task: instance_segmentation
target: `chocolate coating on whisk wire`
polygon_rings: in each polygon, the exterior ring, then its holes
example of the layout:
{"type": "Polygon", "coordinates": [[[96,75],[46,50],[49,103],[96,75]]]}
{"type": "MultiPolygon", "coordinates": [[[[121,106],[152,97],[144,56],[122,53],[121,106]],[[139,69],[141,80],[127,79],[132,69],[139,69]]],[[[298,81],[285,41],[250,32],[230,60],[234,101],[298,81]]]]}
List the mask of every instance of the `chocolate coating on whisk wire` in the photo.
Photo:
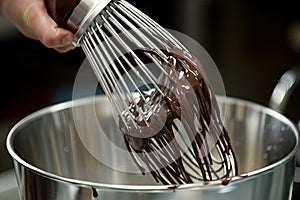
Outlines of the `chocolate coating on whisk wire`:
{"type": "MultiPolygon", "coordinates": [[[[83,1],[71,0],[67,2],[61,1],[57,4],[50,0],[46,0],[48,11],[57,22],[63,27],[68,28],[76,34],[74,44],[82,47],[105,92],[116,105],[118,114],[123,108],[121,104],[126,101],[122,98],[128,89],[126,83],[118,85],[118,81],[123,78],[120,73],[119,66],[125,71],[133,65],[139,66],[139,61],[132,50],[137,46],[139,52],[156,60],[156,64],[163,66],[166,70],[167,75],[163,75],[157,83],[153,82],[156,87],[148,91],[139,91],[138,96],[134,99],[129,98],[131,102],[120,115],[119,127],[124,135],[125,142],[134,160],[143,173],[149,171],[158,182],[174,185],[199,181],[222,180],[230,180],[230,176],[236,175],[237,171],[236,161],[227,132],[221,120],[216,98],[210,86],[204,70],[199,60],[183,49],[172,47],[180,44],[171,35],[150,18],[124,0],[83,1]],[[158,49],[146,48],[142,46],[157,47],[161,45],[168,46],[164,55],[158,49]],[[116,91],[116,100],[111,96],[111,89],[116,91]],[[129,59],[121,54],[128,51],[129,59]],[[117,33],[125,33],[123,38],[117,33]],[[127,63],[128,59],[133,63],[127,63]]],[[[145,76],[138,76],[148,80],[147,72],[143,71],[145,76]]]]}
{"type": "Polygon", "coordinates": [[[155,180],[164,184],[182,184],[200,181],[224,180],[227,184],[230,177],[237,175],[237,162],[230,141],[227,131],[222,122],[216,97],[210,86],[204,69],[198,59],[186,51],[173,47],[166,50],[167,60],[156,51],[150,48],[139,49],[144,53],[154,57],[159,60],[161,65],[169,69],[170,76],[164,76],[157,84],[163,95],[155,89],[149,94],[142,92],[136,103],[130,102],[130,109],[122,114],[126,121],[120,120],[119,126],[124,136],[126,145],[138,167],[139,167],[144,174],[146,167],[150,171],[155,180]],[[187,149],[183,149],[180,143],[179,138],[190,143],[187,149]],[[141,108],[149,117],[140,117],[145,113],[139,113],[137,106],[141,108]],[[184,115],[184,109],[188,114],[184,115]],[[160,130],[153,133],[152,130],[160,130]],[[143,99],[147,99],[146,103],[143,99]],[[214,142],[213,146],[210,142],[214,142]]]}

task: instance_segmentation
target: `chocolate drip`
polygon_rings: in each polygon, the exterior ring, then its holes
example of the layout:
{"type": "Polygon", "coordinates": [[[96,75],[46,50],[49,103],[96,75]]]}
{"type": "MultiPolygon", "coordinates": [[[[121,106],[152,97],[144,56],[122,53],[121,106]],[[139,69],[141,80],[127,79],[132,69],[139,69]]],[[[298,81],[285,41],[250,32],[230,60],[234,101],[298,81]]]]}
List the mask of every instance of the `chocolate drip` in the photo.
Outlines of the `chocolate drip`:
{"type": "Polygon", "coordinates": [[[129,106],[129,110],[122,113],[122,119],[126,119],[125,123],[120,117],[119,125],[120,129],[124,135],[126,145],[137,165],[143,173],[147,167],[156,181],[165,184],[178,184],[191,183],[197,181],[223,180],[225,185],[231,179],[230,177],[237,175],[237,162],[231,146],[227,130],[222,123],[216,97],[210,85],[204,69],[199,60],[188,52],[175,47],[166,50],[167,59],[151,48],[146,48],[140,49],[140,51],[158,60],[163,67],[170,73],[162,77],[157,85],[159,89],[155,89],[150,93],[141,91],[140,97],[138,102],[130,102],[129,106]],[[209,144],[206,138],[208,136],[213,139],[220,155],[221,163],[215,163],[211,152],[207,152],[209,144]],[[184,152],[175,138],[176,134],[182,134],[181,137],[186,138],[191,142],[188,152],[184,152]],[[181,131],[176,120],[179,120],[185,131],[181,131]],[[161,150],[162,154],[151,154],[153,151],[161,150]],[[142,160],[146,166],[142,166],[137,160],[142,160]],[[143,113],[148,113],[151,117],[145,118],[143,113]],[[221,176],[218,175],[222,169],[223,171],[221,176]],[[189,113],[183,117],[183,112],[189,113]],[[167,165],[163,164],[168,161],[167,165]]]}
{"type": "Polygon", "coordinates": [[[92,189],[92,195],[95,199],[96,198],[99,196],[97,191],[93,186],[92,189]]]}

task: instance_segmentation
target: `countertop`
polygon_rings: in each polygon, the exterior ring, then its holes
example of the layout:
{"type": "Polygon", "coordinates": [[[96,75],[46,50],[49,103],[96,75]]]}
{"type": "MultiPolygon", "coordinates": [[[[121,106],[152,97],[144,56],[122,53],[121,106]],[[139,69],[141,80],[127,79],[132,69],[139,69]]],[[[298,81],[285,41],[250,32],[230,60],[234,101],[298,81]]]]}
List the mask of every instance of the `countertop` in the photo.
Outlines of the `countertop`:
{"type": "Polygon", "coordinates": [[[15,170],[11,169],[0,173],[0,199],[3,200],[19,200],[19,196],[17,184],[15,176],[14,171],[15,170]]]}

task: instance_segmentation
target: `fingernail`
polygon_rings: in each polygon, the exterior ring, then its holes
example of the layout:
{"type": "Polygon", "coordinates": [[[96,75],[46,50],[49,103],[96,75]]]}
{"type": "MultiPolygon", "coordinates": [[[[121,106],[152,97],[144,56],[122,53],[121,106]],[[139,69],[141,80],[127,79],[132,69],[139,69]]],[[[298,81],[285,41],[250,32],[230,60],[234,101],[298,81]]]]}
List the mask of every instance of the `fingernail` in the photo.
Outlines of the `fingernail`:
{"type": "Polygon", "coordinates": [[[67,45],[72,43],[73,41],[73,37],[69,35],[64,37],[62,42],[63,42],[64,45],[67,45]]]}

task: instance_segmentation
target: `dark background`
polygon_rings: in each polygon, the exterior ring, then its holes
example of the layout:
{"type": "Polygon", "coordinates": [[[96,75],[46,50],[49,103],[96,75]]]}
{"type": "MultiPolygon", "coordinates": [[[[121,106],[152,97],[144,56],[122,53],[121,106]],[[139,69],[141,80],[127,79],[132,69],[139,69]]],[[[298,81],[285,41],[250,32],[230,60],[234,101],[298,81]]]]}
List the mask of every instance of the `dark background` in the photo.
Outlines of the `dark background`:
{"type": "MultiPolygon", "coordinates": [[[[144,1],[140,0],[127,0],[166,28],[172,29],[183,33],[198,41],[206,50],[215,62],[221,73],[226,89],[227,95],[242,98],[266,105],[279,78],[285,71],[294,67],[300,67],[300,8],[295,1],[288,0],[284,1],[232,0],[159,0],[144,1]]],[[[18,120],[32,112],[43,107],[70,99],[74,80],[78,69],[85,58],[85,56],[80,48],[64,54],[48,49],[38,42],[24,37],[8,23],[0,23],[0,37],[1,57],[0,89],[1,93],[0,108],[0,171],[13,167],[5,147],[5,140],[9,130],[18,120]]],[[[293,120],[298,121],[300,111],[298,106],[300,89],[292,97],[285,114],[293,120]]]]}

